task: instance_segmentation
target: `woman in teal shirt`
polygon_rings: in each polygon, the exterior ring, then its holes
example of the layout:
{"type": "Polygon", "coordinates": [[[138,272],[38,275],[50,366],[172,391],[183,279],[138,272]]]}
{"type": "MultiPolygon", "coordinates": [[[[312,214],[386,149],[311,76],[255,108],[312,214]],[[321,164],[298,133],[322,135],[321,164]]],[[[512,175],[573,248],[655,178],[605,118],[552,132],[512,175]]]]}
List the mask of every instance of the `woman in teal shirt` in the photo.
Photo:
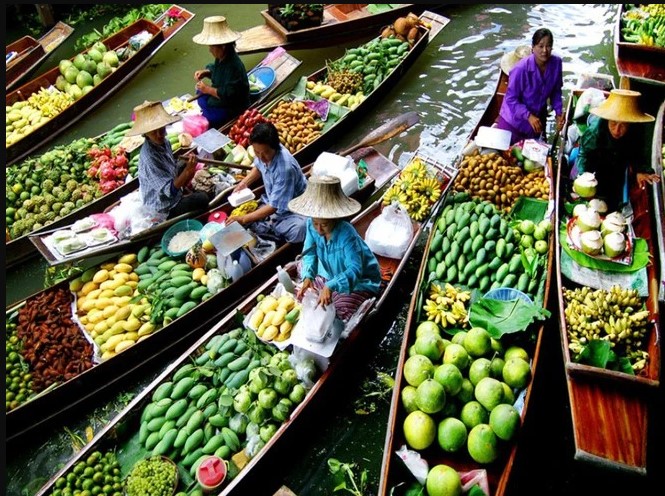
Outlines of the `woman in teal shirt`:
{"type": "Polygon", "coordinates": [[[346,322],[355,312],[362,302],[378,293],[381,282],[381,274],[378,261],[365,242],[352,225],[343,219],[360,211],[360,203],[344,195],[339,178],[327,176],[312,176],[304,193],[288,203],[291,211],[310,217],[306,224],[306,232],[302,255],[302,275],[303,283],[297,298],[301,298],[309,287],[319,291],[319,303],[325,307],[332,302],[335,306],[337,317],[346,322]]]}
{"type": "Polygon", "coordinates": [[[205,19],[202,33],[192,37],[195,43],[209,46],[210,53],[214,56],[214,62],[207,65],[205,69],[195,71],[194,76],[197,94],[204,95],[197,100],[203,115],[208,121],[211,128],[219,128],[230,119],[238,115],[250,106],[249,83],[245,67],[235,50],[235,42],[241,35],[229,29],[225,16],[213,16],[205,19]],[[204,82],[205,77],[210,79],[210,85],[204,82]]]}

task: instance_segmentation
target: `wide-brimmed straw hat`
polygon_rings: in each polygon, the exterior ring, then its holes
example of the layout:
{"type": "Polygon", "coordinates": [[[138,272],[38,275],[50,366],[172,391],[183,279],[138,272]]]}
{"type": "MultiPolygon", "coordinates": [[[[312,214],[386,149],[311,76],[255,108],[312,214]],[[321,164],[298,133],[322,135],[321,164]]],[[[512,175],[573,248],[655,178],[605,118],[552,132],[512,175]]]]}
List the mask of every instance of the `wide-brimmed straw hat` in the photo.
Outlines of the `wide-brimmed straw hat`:
{"type": "Polygon", "coordinates": [[[348,217],[358,212],[361,207],[360,203],[344,194],[339,178],[333,176],[321,175],[316,175],[309,178],[305,192],[301,195],[291,200],[288,205],[291,211],[298,214],[314,218],[334,219],[348,217]]]}
{"type": "Polygon", "coordinates": [[[205,45],[221,45],[231,43],[237,41],[241,36],[241,34],[230,29],[226,19],[224,16],[212,16],[204,19],[203,29],[202,32],[193,37],[193,41],[198,44],[205,45]]]}
{"type": "Polygon", "coordinates": [[[162,103],[157,101],[154,102],[146,101],[134,108],[135,118],[134,126],[126,133],[126,136],[131,136],[142,135],[154,130],[161,128],[180,120],[182,116],[169,114],[164,108],[162,103]]]}
{"type": "Polygon", "coordinates": [[[610,93],[609,97],[595,108],[590,109],[590,113],[607,120],[631,123],[642,123],[654,121],[654,116],[643,112],[639,108],[638,99],[641,95],[641,92],[624,89],[613,89],[610,93]]]}
{"type": "Polygon", "coordinates": [[[504,73],[508,75],[514,66],[521,60],[531,54],[531,46],[527,45],[520,45],[512,51],[507,53],[503,55],[500,62],[500,66],[504,73]]]}

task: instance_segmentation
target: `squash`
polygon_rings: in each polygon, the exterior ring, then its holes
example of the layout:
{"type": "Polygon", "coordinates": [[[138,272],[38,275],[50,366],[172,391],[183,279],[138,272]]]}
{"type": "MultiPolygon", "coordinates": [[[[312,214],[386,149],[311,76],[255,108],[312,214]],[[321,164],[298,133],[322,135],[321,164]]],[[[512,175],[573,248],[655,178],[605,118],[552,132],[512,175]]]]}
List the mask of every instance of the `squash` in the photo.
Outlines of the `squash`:
{"type": "Polygon", "coordinates": [[[198,268],[204,268],[207,262],[207,255],[203,247],[201,242],[198,242],[187,251],[185,258],[186,263],[193,269],[198,268]]]}

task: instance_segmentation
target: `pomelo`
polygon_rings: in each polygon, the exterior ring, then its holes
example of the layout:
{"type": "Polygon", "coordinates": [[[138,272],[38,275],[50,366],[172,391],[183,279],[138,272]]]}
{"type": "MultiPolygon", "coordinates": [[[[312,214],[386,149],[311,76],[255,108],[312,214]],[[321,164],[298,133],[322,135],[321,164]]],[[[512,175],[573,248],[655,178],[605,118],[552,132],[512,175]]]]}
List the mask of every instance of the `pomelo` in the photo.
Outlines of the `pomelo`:
{"type": "Polygon", "coordinates": [[[461,403],[465,404],[474,399],[474,386],[468,378],[464,378],[462,382],[461,388],[456,397],[461,403]]]}
{"type": "Polygon", "coordinates": [[[469,368],[468,375],[469,379],[474,386],[477,385],[480,380],[486,377],[490,377],[491,373],[491,363],[489,359],[483,357],[479,357],[472,361],[469,368]]]}
{"type": "Polygon", "coordinates": [[[475,385],[474,392],[475,399],[489,411],[490,411],[503,401],[503,387],[500,381],[490,377],[486,377],[482,379],[475,385]]]}
{"type": "Polygon", "coordinates": [[[93,61],[97,63],[102,61],[103,54],[98,50],[93,47],[89,50],[87,54],[93,61]]]}
{"type": "Polygon", "coordinates": [[[513,390],[505,382],[501,382],[501,384],[504,390],[504,397],[502,403],[507,404],[513,405],[515,402],[515,396],[513,390]]]}
{"type": "Polygon", "coordinates": [[[507,361],[511,358],[521,358],[529,363],[529,356],[525,349],[521,347],[517,346],[511,346],[506,349],[503,359],[507,361]]]}
{"type": "Polygon", "coordinates": [[[507,360],[503,368],[502,373],[503,380],[509,386],[516,389],[524,388],[529,382],[531,373],[529,363],[521,358],[514,357],[507,360]]]}
{"type": "Polygon", "coordinates": [[[444,352],[445,344],[442,336],[429,332],[421,336],[416,338],[414,345],[416,352],[429,358],[433,362],[439,362],[444,352]]]}
{"type": "Polygon", "coordinates": [[[466,334],[463,340],[463,345],[471,357],[481,357],[487,354],[491,351],[491,337],[485,329],[481,327],[472,327],[466,334]]]}
{"type": "Polygon", "coordinates": [[[87,86],[93,86],[93,78],[91,74],[87,71],[81,70],[77,75],[76,80],[76,84],[81,89],[87,86]]]}
{"type": "Polygon", "coordinates": [[[415,354],[407,359],[404,365],[404,376],[409,385],[416,387],[425,380],[431,378],[434,372],[434,366],[429,358],[423,355],[415,354]]]}
{"type": "Polygon", "coordinates": [[[444,352],[443,359],[443,363],[450,363],[455,365],[461,371],[465,371],[469,364],[470,359],[467,350],[460,344],[453,343],[447,346],[444,352]]]}
{"type": "Polygon", "coordinates": [[[462,345],[465,337],[467,333],[467,331],[460,331],[453,335],[451,340],[452,342],[453,343],[462,345]]]}
{"type": "Polygon", "coordinates": [[[483,464],[489,464],[496,460],[499,454],[498,447],[499,442],[498,438],[492,429],[487,423],[479,424],[472,428],[468,435],[467,444],[467,448],[470,455],[476,462],[483,464]]]}
{"type": "Polygon", "coordinates": [[[409,413],[419,409],[416,403],[416,387],[408,385],[402,389],[401,394],[401,398],[402,404],[406,412],[409,413]]]}
{"type": "Polygon", "coordinates": [[[503,367],[505,364],[505,360],[498,356],[496,356],[491,359],[490,370],[490,375],[498,380],[502,380],[502,375],[503,367]]]}
{"type": "Polygon", "coordinates": [[[113,50],[112,50],[105,52],[103,55],[102,61],[106,63],[112,67],[117,67],[119,64],[119,59],[117,53],[113,50]]]}
{"type": "Polygon", "coordinates": [[[438,426],[437,434],[437,438],[439,445],[444,451],[451,452],[455,452],[461,449],[466,444],[467,438],[467,429],[464,423],[456,417],[448,417],[441,421],[438,426]]]}
{"type": "Polygon", "coordinates": [[[447,394],[453,396],[458,394],[461,389],[464,378],[458,367],[451,363],[444,363],[435,368],[434,375],[434,379],[442,385],[447,394]]]}
{"type": "Polygon", "coordinates": [[[427,320],[422,322],[417,326],[416,331],[416,338],[417,338],[423,335],[431,332],[439,335],[441,334],[439,326],[435,322],[427,320]]]}
{"type": "Polygon", "coordinates": [[[416,393],[416,403],[419,409],[426,413],[431,414],[438,413],[444,408],[446,401],[446,396],[444,388],[440,383],[433,379],[426,379],[417,386],[416,393]]]}
{"type": "Polygon", "coordinates": [[[417,410],[407,415],[403,424],[403,430],[407,444],[412,448],[416,450],[423,450],[429,447],[435,440],[437,432],[436,423],[429,415],[419,410],[417,410]]]}
{"type": "Polygon", "coordinates": [[[490,412],[489,423],[490,426],[498,438],[509,442],[515,435],[520,425],[520,417],[519,413],[512,405],[500,404],[490,412]]]}
{"type": "Polygon", "coordinates": [[[465,404],[460,411],[460,419],[469,430],[477,425],[489,422],[489,413],[478,401],[472,400],[465,404]]]}
{"type": "Polygon", "coordinates": [[[462,496],[462,485],[460,476],[456,470],[449,466],[441,464],[433,467],[428,472],[426,480],[426,488],[428,496],[462,496]]]}

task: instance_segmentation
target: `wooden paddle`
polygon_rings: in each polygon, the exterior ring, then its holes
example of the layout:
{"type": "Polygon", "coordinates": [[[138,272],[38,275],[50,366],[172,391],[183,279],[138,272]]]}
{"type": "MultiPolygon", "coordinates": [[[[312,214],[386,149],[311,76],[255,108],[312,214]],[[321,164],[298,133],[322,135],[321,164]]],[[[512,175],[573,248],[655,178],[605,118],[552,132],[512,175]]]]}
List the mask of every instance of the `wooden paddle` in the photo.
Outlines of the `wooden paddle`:
{"type": "Polygon", "coordinates": [[[251,170],[253,167],[253,165],[243,165],[230,162],[226,162],[218,160],[196,156],[196,160],[205,164],[216,165],[246,170],[251,170]]]}
{"type": "Polygon", "coordinates": [[[395,136],[414,125],[419,121],[419,116],[415,111],[411,111],[391,119],[370,133],[358,143],[344,150],[336,153],[339,155],[347,155],[361,148],[375,145],[395,136]]]}

